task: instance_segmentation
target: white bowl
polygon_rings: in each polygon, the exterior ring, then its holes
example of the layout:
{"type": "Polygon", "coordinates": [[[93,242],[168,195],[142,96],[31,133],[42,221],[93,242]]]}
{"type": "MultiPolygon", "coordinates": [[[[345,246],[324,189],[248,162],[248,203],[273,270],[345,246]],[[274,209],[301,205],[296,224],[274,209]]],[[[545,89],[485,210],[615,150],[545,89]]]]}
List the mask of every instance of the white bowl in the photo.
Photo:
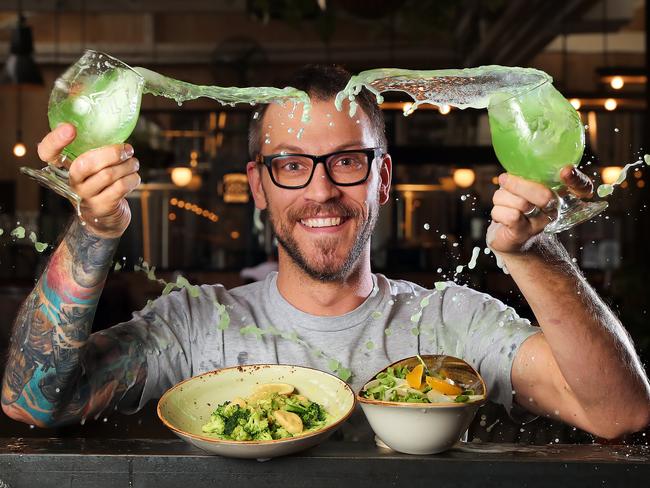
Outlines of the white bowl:
{"type": "Polygon", "coordinates": [[[284,365],[245,365],[207,372],[179,383],[167,391],[159,400],[157,410],[159,417],[166,426],[182,439],[199,448],[213,454],[232,457],[266,459],[289,454],[312,447],[322,442],[334,432],[353,412],[355,405],[354,393],[346,383],[331,374],[307,367],[284,365]],[[322,405],[330,415],[331,421],[322,429],[292,438],[266,441],[237,441],[217,439],[202,432],[201,428],[209,419],[211,414],[219,404],[237,397],[248,397],[258,385],[278,382],[292,384],[299,393],[322,405]]]}
{"type": "MultiPolygon", "coordinates": [[[[464,383],[479,383],[476,394],[483,395],[483,399],[465,403],[412,403],[380,401],[360,396],[366,385],[357,393],[357,400],[376,435],[382,442],[393,450],[409,454],[426,455],[442,452],[449,449],[458,442],[471,423],[479,407],[486,402],[487,392],[482,378],[471,366],[461,359],[450,356],[421,356],[429,368],[442,365],[452,379],[457,379],[464,383]]],[[[406,365],[412,367],[419,363],[417,356],[398,361],[389,366],[399,366],[406,365]]]]}

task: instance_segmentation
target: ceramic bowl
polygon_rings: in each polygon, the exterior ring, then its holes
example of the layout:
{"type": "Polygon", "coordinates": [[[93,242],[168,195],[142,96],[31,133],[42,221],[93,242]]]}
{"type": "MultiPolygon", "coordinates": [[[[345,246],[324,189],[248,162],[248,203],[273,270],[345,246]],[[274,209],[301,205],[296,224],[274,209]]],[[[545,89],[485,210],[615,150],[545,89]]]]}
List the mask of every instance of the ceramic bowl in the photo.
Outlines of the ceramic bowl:
{"type": "MultiPolygon", "coordinates": [[[[466,385],[472,385],[477,395],[483,395],[483,399],[465,403],[442,402],[438,403],[409,403],[373,400],[361,396],[361,392],[365,390],[365,385],[357,395],[357,400],[377,437],[379,445],[384,444],[394,450],[405,453],[423,455],[438,453],[449,449],[458,442],[472,421],[479,407],[486,402],[487,393],[484,381],[470,365],[461,359],[450,356],[437,355],[421,356],[429,369],[444,368],[451,379],[466,385]]],[[[410,369],[420,363],[417,357],[410,357],[389,365],[393,367],[407,365],[410,369]]]]}
{"type": "Polygon", "coordinates": [[[193,445],[210,453],[230,457],[265,459],[286,455],[317,445],[329,437],[353,412],[355,405],[355,395],[346,383],[333,375],[311,368],[287,365],[246,365],[207,372],[179,383],[171,388],[160,398],[157,408],[158,416],[169,429],[182,439],[193,445]],[[299,393],[324,406],[331,417],[331,422],[321,429],[304,435],[285,439],[266,441],[233,441],[214,438],[202,432],[201,426],[208,422],[211,414],[219,404],[237,397],[248,397],[257,386],[268,383],[287,383],[293,385],[299,393]]]}

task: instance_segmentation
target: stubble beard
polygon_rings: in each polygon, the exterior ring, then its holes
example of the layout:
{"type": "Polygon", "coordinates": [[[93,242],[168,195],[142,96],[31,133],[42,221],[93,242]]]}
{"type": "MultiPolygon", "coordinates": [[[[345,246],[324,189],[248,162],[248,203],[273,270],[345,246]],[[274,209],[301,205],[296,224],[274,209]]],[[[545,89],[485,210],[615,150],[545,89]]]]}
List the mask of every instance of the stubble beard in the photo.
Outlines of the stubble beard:
{"type": "Polygon", "coordinates": [[[377,222],[378,212],[378,205],[372,204],[368,205],[368,216],[363,222],[355,237],[353,245],[340,265],[336,265],[337,251],[340,245],[340,239],[336,237],[324,236],[318,239],[312,252],[305,252],[291,233],[292,226],[299,225],[299,219],[317,215],[320,209],[338,209],[337,214],[341,214],[357,222],[363,217],[359,211],[352,209],[338,202],[331,202],[317,206],[311,206],[306,213],[301,209],[301,214],[296,215],[297,212],[288,212],[286,220],[278,219],[268,206],[269,219],[278,242],[297,266],[312,279],[323,282],[340,282],[346,280],[353,270],[366,245],[371,237],[377,222]]]}

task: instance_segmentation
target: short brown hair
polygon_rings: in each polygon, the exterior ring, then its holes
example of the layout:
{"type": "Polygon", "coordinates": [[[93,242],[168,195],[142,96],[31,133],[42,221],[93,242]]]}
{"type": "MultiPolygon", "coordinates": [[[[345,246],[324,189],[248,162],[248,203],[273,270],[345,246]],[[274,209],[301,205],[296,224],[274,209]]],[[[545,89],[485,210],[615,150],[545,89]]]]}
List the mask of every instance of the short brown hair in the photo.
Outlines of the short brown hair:
{"type": "MultiPolygon", "coordinates": [[[[287,85],[305,91],[313,99],[323,101],[334,99],[338,92],[344,89],[351,77],[351,73],[341,66],[337,65],[308,64],[297,71],[287,81],[287,85]]],[[[354,98],[358,105],[358,110],[363,110],[369,120],[378,145],[385,153],[387,149],[384,118],[374,95],[365,88],[354,98]]],[[[261,146],[262,122],[268,103],[258,107],[255,111],[256,115],[251,119],[248,137],[249,155],[252,161],[261,153],[261,146]]]]}

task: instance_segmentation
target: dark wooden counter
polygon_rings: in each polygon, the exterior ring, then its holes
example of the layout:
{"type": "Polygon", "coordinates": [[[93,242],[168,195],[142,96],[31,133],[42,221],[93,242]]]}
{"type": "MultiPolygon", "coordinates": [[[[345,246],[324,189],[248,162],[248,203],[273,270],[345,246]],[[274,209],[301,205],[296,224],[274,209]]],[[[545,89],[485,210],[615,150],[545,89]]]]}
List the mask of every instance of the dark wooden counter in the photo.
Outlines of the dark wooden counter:
{"type": "Polygon", "coordinates": [[[650,446],[559,445],[539,446],[519,446],[511,444],[473,443],[438,455],[416,456],[400,454],[365,443],[331,441],[296,455],[274,459],[264,462],[210,456],[180,440],[172,439],[48,439],[0,438],[0,488],[46,487],[116,487],[195,488],[220,486],[225,487],[335,487],[376,488],[384,486],[469,488],[474,487],[622,487],[645,486],[650,476],[650,446]]]}

